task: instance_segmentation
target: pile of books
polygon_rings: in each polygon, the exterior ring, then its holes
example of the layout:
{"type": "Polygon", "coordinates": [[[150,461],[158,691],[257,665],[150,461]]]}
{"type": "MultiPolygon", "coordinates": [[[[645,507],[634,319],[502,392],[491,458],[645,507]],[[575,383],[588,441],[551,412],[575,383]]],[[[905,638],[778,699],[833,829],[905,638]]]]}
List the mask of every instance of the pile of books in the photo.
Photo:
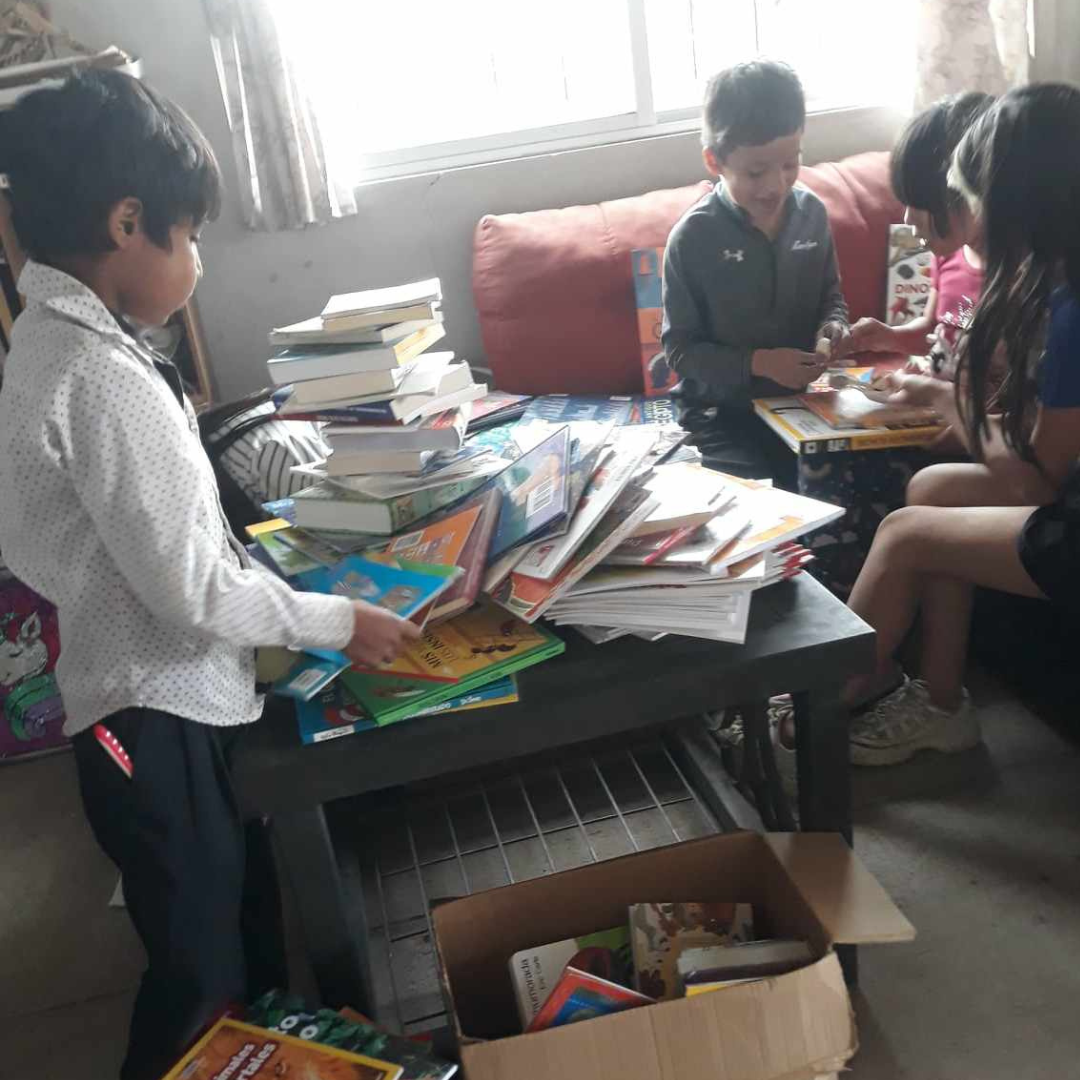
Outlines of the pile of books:
{"type": "Polygon", "coordinates": [[[530,1033],[638,1007],[714,992],[735,984],[775,976],[811,963],[814,957],[809,944],[803,940],[758,938],[755,933],[753,906],[748,903],[654,903],[631,904],[627,922],[616,927],[519,951],[509,959],[509,970],[523,1032],[530,1033]]]}
{"type": "Polygon", "coordinates": [[[275,381],[292,380],[282,394],[281,413],[322,422],[334,453],[317,468],[317,484],[267,509],[277,516],[250,529],[257,556],[297,588],[340,594],[380,604],[421,625],[422,638],[393,663],[369,670],[352,669],[343,654],[316,651],[280,658],[280,670],[265,672],[278,692],[295,698],[302,740],[314,742],[436,712],[517,701],[516,672],[563,652],[565,643],[537,620],[574,627],[596,644],[632,633],[652,641],[671,633],[741,644],[745,637],[752,596],[757,590],[799,572],[810,556],[795,538],[841,515],[842,509],[707,470],[672,417],[670,400],[658,398],[490,395],[452,355],[423,352],[442,334],[437,280],[394,289],[332,298],[320,318],[273,333],[294,352],[301,333],[310,337],[302,355],[280,355],[270,362],[275,381]],[[468,430],[474,401],[480,423],[468,430]],[[383,343],[357,339],[378,333],[383,343]]]}

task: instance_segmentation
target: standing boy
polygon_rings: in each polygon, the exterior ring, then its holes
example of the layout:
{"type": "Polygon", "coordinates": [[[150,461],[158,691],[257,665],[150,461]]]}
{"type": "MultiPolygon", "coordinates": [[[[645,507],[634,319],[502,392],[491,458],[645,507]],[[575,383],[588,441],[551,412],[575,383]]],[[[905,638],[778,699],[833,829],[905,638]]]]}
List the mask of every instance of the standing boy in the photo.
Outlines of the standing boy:
{"type": "Polygon", "coordinates": [[[702,125],[703,159],[710,174],[719,178],[714,190],[685,214],[670,234],[665,257],[662,340],[670,363],[682,379],[675,393],[680,403],[680,418],[712,466],[743,476],[791,481],[796,458],[754,414],[751,402],[756,397],[783,396],[804,390],[846,346],[847,315],[825,208],[817,197],[797,184],[806,105],[798,76],[785,64],[759,59],[730,68],[711,78],[706,91],[702,125]]]}
{"type": "Polygon", "coordinates": [[[18,281],[27,306],[15,325],[0,398],[0,546],[10,569],[58,607],[63,652],[56,667],[87,816],[101,846],[122,872],[127,908],[149,958],[135,1006],[122,1080],[157,1080],[216,1009],[246,995],[246,960],[241,931],[245,873],[254,870],[229,778],[228,757],[235,732],[262,714],[254,682],[255,645],[342,649],[357,662],[376,663],[392,658],[418,630],[392,613],[344,598],[301,594],[252,566],[224,521],[215,481],[175,369],[139,343],[130,326],[158,326],[188,301],[201,271],[197,247],[200,228],[219,208],[220,173],[211,148],[186,115],[143,84],[116,72],[90,72],[53,89],[33,91],[0,116],[0,161],[18,239],[31,257],[18,281]],[[118,740],[134,765],[129,776],[97,738],[118,740]]]}

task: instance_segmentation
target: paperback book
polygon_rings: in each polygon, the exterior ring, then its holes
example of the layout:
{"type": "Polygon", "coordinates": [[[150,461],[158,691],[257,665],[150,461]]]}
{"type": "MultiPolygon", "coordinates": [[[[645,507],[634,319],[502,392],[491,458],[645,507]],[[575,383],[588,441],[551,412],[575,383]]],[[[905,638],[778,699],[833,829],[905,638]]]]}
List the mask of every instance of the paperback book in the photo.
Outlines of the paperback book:
{"type": "Polygon", "coordinates": [[[543,1006],[526,1028],[526,1033],[536,1032],[655,1003],[654,999],[618,984],[572,967],[567,967],[543,1006]]]}

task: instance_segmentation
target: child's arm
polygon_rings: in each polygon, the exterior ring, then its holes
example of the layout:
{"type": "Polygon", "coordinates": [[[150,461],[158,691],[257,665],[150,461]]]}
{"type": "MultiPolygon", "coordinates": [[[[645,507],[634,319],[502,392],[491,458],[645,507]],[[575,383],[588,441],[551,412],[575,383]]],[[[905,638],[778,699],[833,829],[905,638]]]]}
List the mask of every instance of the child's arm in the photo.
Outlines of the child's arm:
{"type": "Polygon", "coordinates": [[[821,373],[823,365],[815,354],[792,349],[760,349],[722,344],[709,339],[709,331],[693,288],[682,270],[676,243],[669,243],[665,256],[663,295],[664,314],[662,340],[668,360],[681,379],[694,385],[694,395],[715,403],[747,402],[751,396],[752,377],[759,376],[793,389],[803,389],[821,373]]]}
{"type": "Polygon", "coordinates": [[[868,317],[861,319],[852,326],[850,334],[850,351],[854,353],[861,352],[882,352],[924,356],[929,352],[928,336],[933,332],[936,324],[937,290],[931,289],[924,314],[901,326],[892,327],[876,319],[868,317]]]}
{"type": "Polygon", "coordinates": [[[352,644],[363,615],[349,599],[294,592],[283,582],[240,566],[221,549],[212,517],[221,512],[216,505],[206,506],[204,491],[215,482],[202,450],[176,406],[153,381],[156,376],[125,355],[113,364],[96,352],[73,359],[56,399],[63,411],[56,436],[60,458],[107,551],[137,599],[160,618],[234,643],[239,647],[263,645],[341,649],[352,644]]]}

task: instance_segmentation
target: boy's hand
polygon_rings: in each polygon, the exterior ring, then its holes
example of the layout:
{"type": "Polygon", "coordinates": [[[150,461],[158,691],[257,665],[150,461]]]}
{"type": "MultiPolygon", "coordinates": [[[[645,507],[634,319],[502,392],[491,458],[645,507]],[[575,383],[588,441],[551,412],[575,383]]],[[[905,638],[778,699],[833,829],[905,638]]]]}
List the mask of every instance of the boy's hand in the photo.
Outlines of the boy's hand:
{"type": "Polygon", "coordinates": [[[826,369],[827,359],[818,352],[810,353],[788,348],[756,350],[753,355],[751,369],[753,374],[764,377],[790,389],[803,390],[826,369]]]}
{"type": "Polygon", "coordinates": [[[344,650],[346,656],[355,664],[370,667],[392,662],[401,652],[407,644],[420,638],[422,632],[416,625],[392,612],[363,601],[353,601],[354,629],[352,638],[344,650]]]}
{"type": "Polygon", "coordinates": [[[894,329],[876,319],[867,317],[857,321],[850,329],[850,352],[893,352],[904,351],[894,340],[894,329]]]}
{"type": "Polygon", "coordinates": [[[851,352],[851,337],[849,329],[846,324],[838,321],[833,321],[825,324],[820,328],[815,348],[815,352],[822,356],[826,363],[838,361],[851,352]]]}

